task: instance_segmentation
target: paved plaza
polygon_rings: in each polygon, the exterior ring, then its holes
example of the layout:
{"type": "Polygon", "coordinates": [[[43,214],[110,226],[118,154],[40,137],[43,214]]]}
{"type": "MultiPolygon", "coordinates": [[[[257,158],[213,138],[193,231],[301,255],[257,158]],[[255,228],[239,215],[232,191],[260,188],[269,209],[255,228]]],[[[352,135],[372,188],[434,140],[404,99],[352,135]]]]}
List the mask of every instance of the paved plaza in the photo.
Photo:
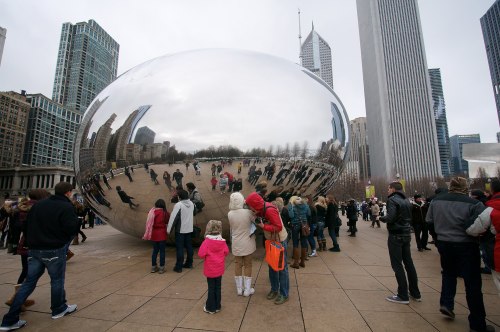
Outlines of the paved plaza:
{"type": "MultiPolygon", "coordinates": [[[[66,290],[69,303],[78,303],[78,311],[71,315],[55,321],[50,318],[50,281],[45,273],[32,296],[37,302],[21,317],[29,322],[23,331],[260,331],[438,331],[468,331],[467,312],[463,282],[459,281],[455,310],[457,316],[453,322],[438,313],[440,278],[439,256],[435,248],[429,252],[418,252],[413,245],[412,254],[417,269],[423,301],[419,303],[412,301],[409,305],[393,304],[384,299],[396,289],[396,281],[390,265],[386,244],[386,229],[372,229],[367,222],[360,222],[357,238],[348,237],[344,225],[341,231],[340,244],[342,249],[341,253],[323,252],[306,262],[306,268],[290,269],[290,300],[279,307],[266,299],[269,286],[267,265],[262,263],[264,252],[260,247],[254,257],[253,268],[256,293],[250,297],[236,296],[233,275],[234,263],[231,254],[227,259],[227,266],[222,285],[222,311],[214,315],[204,314],[203,309],[207,291],[206,280],[202,273],[203,261],[196,259],[194,269],[186,269],[180,274],[173,272],[175,248],[167,249],[167,270],[165,274],[150,273],[150,261],[151,247],[149,243],[121,233],[109,226],[98,226],[86,231],[89,239],[84,243],[70,248],[77,254],[67,263],[66,290]]],[[[11,294],[21,268],[20,257],[6,254],[5,250],[0,253],[0,297],[6,300],[11,294]]],[[[488,321],[500,329],[500,299],[489,276],[484,276],[483,289],[488,321]]],[[[8,308],[3,305],[2,315],[8,308]]]]}

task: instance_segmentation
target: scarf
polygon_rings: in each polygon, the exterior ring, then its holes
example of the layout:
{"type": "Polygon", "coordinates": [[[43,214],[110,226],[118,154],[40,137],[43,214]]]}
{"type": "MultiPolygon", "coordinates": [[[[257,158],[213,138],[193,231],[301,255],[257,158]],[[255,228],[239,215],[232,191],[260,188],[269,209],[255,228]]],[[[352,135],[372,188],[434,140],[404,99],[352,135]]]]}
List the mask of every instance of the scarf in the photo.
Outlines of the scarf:
{"type": "Polygon", "coordinates": [[[151,240],[152,233],[154,222],[155,216],[155,212],[157,208],[151,208],[149,212],[148,213],[145,232],[143,238],[145,240],[151,240]]]}

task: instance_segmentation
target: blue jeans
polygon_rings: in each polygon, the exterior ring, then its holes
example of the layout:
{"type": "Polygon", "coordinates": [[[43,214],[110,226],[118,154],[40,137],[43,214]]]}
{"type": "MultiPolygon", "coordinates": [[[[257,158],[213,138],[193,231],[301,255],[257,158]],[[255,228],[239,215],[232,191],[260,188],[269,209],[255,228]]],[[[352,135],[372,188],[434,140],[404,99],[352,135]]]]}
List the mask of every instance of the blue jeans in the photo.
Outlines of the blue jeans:
{"type": "Polygon", "coordinates": [[[319,241],[325,239],[324,231],[325,225],[325,223],[323,222],[317,222],[317,240],[319,241]]]}
{"type": "Polygon", "coordinates": [[[163,267],[165,266],[165,250],[166,242],[164,241],[154,241],[153,244],[152,262],[152,266],[155,267],[157,264],[157,260],[158,252],[160,255],[160,266],[163,267]]]}
{"type": "Polygon", "coordinates": [[[336,231],[334,227],[328,227],[328,231],[329,235],[331,238],[334,246],[338,246],[337,235],[336,236],[336,231]]]}
{"type": "Polygon", "coordinates": [[[208,289],[208,293],[205,307],[207,311],[214,312],[221,309],[221,284],[222,276],[214,278],[207,278],[208,289]]]}
{"type": "Polygon", "coordinates": [[[17,293],[11,306],[8,313],[3,317],[2,326],[8,326],[18,322],[21,307],[34,290],[39,279],[47,269],[49,275],[51,280],[51,307],[52,315],[56,315],[66,310],[67,307],[64,286],[65,278],[66,260],[67,246],[61,248],[49,250],[29,250],[28,265],[28,273],[26,279],[17,293]]]}
{"type": "Polygon", "coordinates": [[[310,246],[312,251],[316,249],[316,242],[314,237],[314,233],[317,227],[317,224],[310,224],[310,234],[307,238],[310,246]]]}
{"type": "Polygon", "coordinates": [[[398,285],[398,291],[397,295],[404,300],[409,300],[408,290],[413,297],[420,298],[421,296],[418,286],[418,280],[416,270],[413,263],[410,250],[411,236],[409,235],[397,235],[389,234],[388,241],[388,247],[391,265],[396,277],[398,285]],[[408,277],[408,282],[406,278],[405,269],[408,277]],[[403,262],[404,264],[404,270],[403,267],[403,262]]]}
{"type": "Polygon", "coordinates": [[[301,247],[307,249],[308,247],[308,243],[307,237],[302,235],[301,228],[302,225],[299,223],[297,224],[292,224],[292,238],[293,248],[298,248],[299,244],[299,240],[300,242],[301,247]]]}
{"type": "Polygon", "coordinates": [[[184,265],[192,267],[193,261],[193,255],[192,240],[191,233],[175,233],[176,257],[176,262],[175,269],[182,270],[183,266],[184,256],[184,249],[186,249],[187,253],[186,261],[185,261],[184,265]]]}
{"type": "MultiPolygon", "coordinates": [[[[269,278],[271,285],[271,291],[278,292],[285,297],[289,297],[289,281],[288,268],[288,264],[284,263],[284,269],[280,271],[274,271],[269,265],[269,278]]],[[[287,242],[286,240],[281,243],[285,249],[284,257],[287,257],[287,242]]]]}
{"type": "Polygon", "coordinates": [[[441,256],[442,278],[442,287],[440,301],[440,305],[452,310],[454,309],[454,298],[456,293],[457,277],[459,276],[463,278],[465,286],[467,304],[470,312],[468,317],[470,329],[479,330],[484,330],[486,325],[485,318],[486,314],[483,300],[482,287],[482,282],[480,268],[480,253],[478,243],[457,243],[438,241],[435,243],[441,256]]]}

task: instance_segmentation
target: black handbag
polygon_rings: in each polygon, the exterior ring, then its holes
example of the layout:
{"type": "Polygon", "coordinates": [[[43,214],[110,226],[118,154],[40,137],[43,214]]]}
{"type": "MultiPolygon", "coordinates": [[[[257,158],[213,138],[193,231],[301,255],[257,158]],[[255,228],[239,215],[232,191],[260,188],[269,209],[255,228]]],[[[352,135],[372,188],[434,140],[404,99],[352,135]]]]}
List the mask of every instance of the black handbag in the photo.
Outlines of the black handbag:
{"type": "Polygon", "coordinates": [[[191,237],[194,239],[200,238],[201,234],[201,228],[195,225],[193,225],[193,232],[191,233],[191,237]]]}

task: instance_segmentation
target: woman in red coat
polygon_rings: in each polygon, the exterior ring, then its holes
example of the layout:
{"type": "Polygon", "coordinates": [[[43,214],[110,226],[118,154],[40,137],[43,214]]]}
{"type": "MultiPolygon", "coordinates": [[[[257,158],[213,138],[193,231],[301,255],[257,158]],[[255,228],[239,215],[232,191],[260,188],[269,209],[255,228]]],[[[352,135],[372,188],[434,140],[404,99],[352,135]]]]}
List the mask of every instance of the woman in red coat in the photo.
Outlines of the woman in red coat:
{"type": "Polygon", "coordinates": [[[146,224],[146,231],[142,239],[153,241],[152,264],[152,268],[151,273],[159,272],[161,274],[165,272],[165,250],[167,235],[167,225],[170,215],[166,208],[166,202],[162,199],[158,199],[155,203],[155,207],[150,210],[148,214],[148,218],[146,224]],[[157,260],[158,252],[160,255],[160,267],[157,266],[157,260]]]}

